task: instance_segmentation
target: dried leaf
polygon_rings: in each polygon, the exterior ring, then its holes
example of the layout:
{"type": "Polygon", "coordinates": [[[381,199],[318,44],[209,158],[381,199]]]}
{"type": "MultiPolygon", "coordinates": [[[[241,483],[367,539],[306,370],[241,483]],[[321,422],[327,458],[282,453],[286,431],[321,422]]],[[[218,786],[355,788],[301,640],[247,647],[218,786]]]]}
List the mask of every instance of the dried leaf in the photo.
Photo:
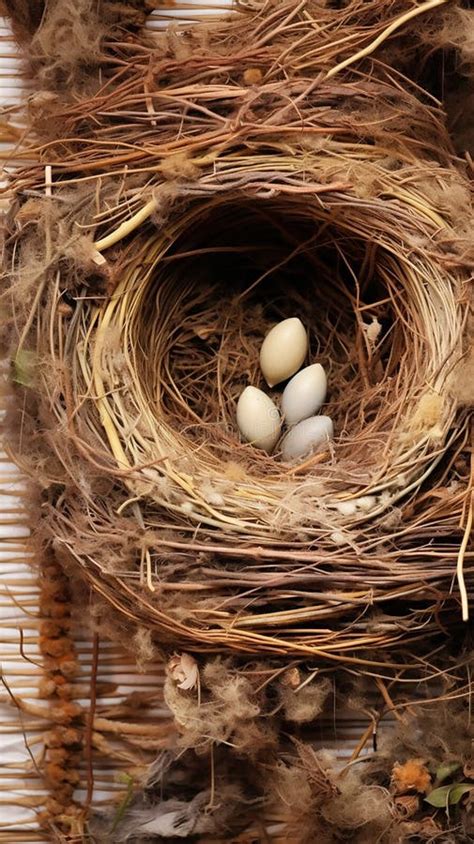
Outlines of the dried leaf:
{"type": "Polygon", "coordinates": [[[34,352],[26,350],[19,350],[12,362],[12,380],[17,383],[27,387],[32,385],[36,356],[34,352]]]}
{"type": "Polygon", "coordinates": [[[168,664],[168,670],[173,680],[176,681],[178,688],[185,690],[189,690],[195,688],[198,682],[199,676],[198,664],[194,658],[189,654],[183,652],[181,655],[176,655],[171,658],[168,664]]]}
{"type": "Polygon", "coordinates": [[[420,796],[411,794],[413,795],[402,795],[395,798],[394,803],[398,813],[404,818],[410,818],[417,814],[420,807],[420,796]]]}

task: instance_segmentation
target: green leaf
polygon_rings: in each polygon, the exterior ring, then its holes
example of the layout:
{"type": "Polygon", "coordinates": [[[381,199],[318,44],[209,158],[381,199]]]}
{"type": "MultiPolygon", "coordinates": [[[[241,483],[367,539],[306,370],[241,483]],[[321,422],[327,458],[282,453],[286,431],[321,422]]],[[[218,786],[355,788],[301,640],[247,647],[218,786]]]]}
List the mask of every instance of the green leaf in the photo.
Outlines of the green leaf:
{"type": "Polygon", "coordinates": [[[34,352],[22,349],[20,349],[16,354],[12,362],[12,380],[17,383],[28,387],[32,384],[36,360],[36,356],[34,352]]]}
{"type": "Polygon", "coordinates": [[[444,808],[449,806],[458,804],[464,795],[474,789],[474,784],[470,783],[459,783],[455,784],[442,786],[431,791],[424,800],[434,807],[440,808],[444,808]]]}
{"type": "Polygon", "coordinates": [[[439,766],[435,773],[435,785],[436,787],[440,785],[460,769],[461,765],[457,760],[456,762],[446,763],[439,766]]]}

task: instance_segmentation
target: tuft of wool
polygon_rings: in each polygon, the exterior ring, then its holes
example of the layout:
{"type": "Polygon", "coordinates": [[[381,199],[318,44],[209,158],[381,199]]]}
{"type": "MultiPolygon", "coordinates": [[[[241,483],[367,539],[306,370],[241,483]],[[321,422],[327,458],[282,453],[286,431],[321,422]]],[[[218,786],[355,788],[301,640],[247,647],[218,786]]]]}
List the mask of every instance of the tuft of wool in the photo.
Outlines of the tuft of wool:
{"type": "Polygon", "coordinates": [[[470,758],[472,741],[471,730],[466,717],[466,712],[462,704],[457,706],[441,701],[439,705],[432,707],[420,705],[417,710],[416,716],[399,723],[394,733],[381,738],[379,753],[373,766],[383,766],[385,771],[391,771],[395,764],[401,764],[411,759],[423,759],[429,768],[435,768],[439,765],[461,759],[470,758]]]}
{"type": "Polygon", "coordinates": [[[28,41],[32,38],[35,32],[39,29],[45,10],[45,0],[2,0],[0,7],[0,13],[6,15],[11,18],[14,31],[16,37],[19,42],[28,41]]]}
{"type": "MultiPolygon", "coordinates": [[[[362,829],[366,842],[378,840],[391,827],[393,806],[391,797],[387,790],[378,786],[369,786],[362,783],[358,775],[353,772],[349,771],[337,779],[337,785],[340,793],[321,807],[321,813],[325,820],[339,830],[348,832],[362,829]]],[[[352,840],[365,840],[360,837],[352,840]]]]}
{"type": "Polygon", "coordinates": [[[312,795],[310,781],[304,768],[296,764],[289,764],[280,759],[276,765],[270,784],[271,789],[275,791],[276,800],[284,806],[290,807],[295,814],[301,815],[307,813],[312,801],[312,795]]]}
{"type": "Polygon", "coordinates": [[[138,626],[132,638],[132,650],[135,656],[136,663],[137,667],[140,672],[145,672],[148,664],[156,657],[157,653],[156,649],[153,643],[153,639],[151,630],[142,626],[138,626]]]}
{"type": "Polygon", "coordinates": [[[207,754],[197,755],[191,751],[165,752],[160,753],[141,778],[139,786],[118,820],[116,806],[105,806],[94,812],[90,822],[94,840],[108,842],[140,842],[188,839],[200,835],[217,837],[218,841],[230,840],[251,823],[256,811],[261,811],[261,792],[263,783],[256,781],[254,766],[245,764],[229,757],[228,748],[215,750],[211,760],[207,754]]]}
{"type": "Polygon", "coordinates": [[[459,69],[469,75],[474,65],[474,10],[466,9],[455,3],[444,17],[444,26],[437,26],[437,31],[431,34],[431,38],[434,45],[440,48],[454,48],[457,53],[459,69]]]}
{"type": "Polygon", "coordinates": [[[298,689],[293,688],[289,685],[280,684],[279,693],[285,717],[289,721],[302,724],[314,721],[321,713],[332,688],[331,682],[327,677],[320,680],[316,680],[298,689]]]}
{"type": "Polygon", "coordinates": [[[21,43],[27,43],[36,38],[52,53],[45,53],[45,57],[55,58],[54,48],[61,33],[69,40],[61,47],[64,54],[68,48],[80,47],[87,50],[88,46],[85,36],[95,39],[99,33],[114,25],[142,27],[146,20],[150,0],[103,0],[99,3],[92,0],[78,0],[74,3],[69,0],[0,0],[0,13],[10,18],[17,40],[21,43]],[[77,45],[72,44],[74,36],[80,39],[77,45]]]}
{"type": "Polygon", "coordinates": [[[94,0],[2,0],[2,12],[10,18],[14,34],[18,42],[27,47],[30,73],[45,90],[44,94],[48,95],[52,89],[61,92],[63,97],[69,98],[75,89],[87,90],[90,85],[97,87],[99,83],[98,79],[94,81],[90,70],[98,67],[103,56],[102,45],[104,37],[116,27],[134,29],[144,27],[147,15],[144,0],[103,0],[99,3],[94,0]]]}
{"type": "Polygon", "coordinates": [[[174,798],[161,800],[157,804],[134,808],[127,814],[126,821],[119,829],[114,837],[114,842],[142,841],[170,839],[175,840],[192,838],[196,835],[213,834],[225,834],[228,830],[235,808],[242,800],[242,796],[236,787],[226,785],[213,797],[209,789],[200,791],[188,802],[174,798]]]}
{"type": "Polygon", "coordinates": [[[186,181],[194,181],[199,177],[200,171],[186,152],[175,154],[164,159],[161,164],[161,172],[164,178],[169,180],[186,181]]]}
{"type": "Polygon", "coordinates": [[[217,658],[207,662],[200,674],[200,689],[194,688],[188,690],[180,687],[179,677],[173,676],[173,671],[169,672],[165,681],[164,692],[165,701],[173,714],[178,729],[180,733],[179,746],[185,748],[193,748],[202,753],[214,744],[231,743],[237,755],[255,759],[261,751],[273,745],[275,741],[274,727],[269,726],[268,720],[263,718],[262,706],[251,683],[246,677],[231,669],[227,661],[217,658]]]}
{"type": "Polygon", "coordinates": [[[87,68],[98,64],[101,55],[100,44],[105,31],[97,13],[97,4],[91,0],[55,0],[47,3],[33,2],[31,14],[28,10],[28,0],[6,0],[7,10],[12,19],[14,30],[20,40],[29,40],[29,52],[32,69],[45,84],[45,86],[66,90],[87,68]]]}
{"type": "Polygon", "coordinates": [[[441,424],[443,416],[444,404],[443,396],[431,390],[422,395],[419,401],[418,406],[413,416],[411,423],[411,428],[412,432],[424,432],[432,438],[440,437],[441,429],[441,424]]]}
{"type": "Polygon", "coordinates": [[[431,776],[423,760],[419,759],[408,759],[404,764],[395,763],[392,774],[392,790],[397,794],[403,794],[409,791],[414,791],[422,794],[427,792],[431,785],[431,776]]]}
{"type": "Polygon", "coordinates": [[[285,816],[287,839],[295,844],[308,844],[316,840],[322,844],[333,841],[332,831],[327,830],[323,831],[320,824],[317,810],[318,798],[312,777],[308,775],[308,770],[302,765],[300,760],[294,761],[279,760],[268,781],[268,789],[270,796],[271,805],[275,804],[285,816]]]}

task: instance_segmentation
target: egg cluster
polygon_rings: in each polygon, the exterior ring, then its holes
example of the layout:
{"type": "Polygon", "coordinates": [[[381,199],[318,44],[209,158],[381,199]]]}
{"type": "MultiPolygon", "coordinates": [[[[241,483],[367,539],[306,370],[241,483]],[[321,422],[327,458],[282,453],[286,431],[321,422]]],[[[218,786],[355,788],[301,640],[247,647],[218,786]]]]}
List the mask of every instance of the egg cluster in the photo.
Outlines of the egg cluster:
{"type": "Polygon", "coordinates": [[[237,406],[237,423],[244,440],[271,454],[280,438],[283,424],[289,428],[281,443],[281,453],[284,460],[290,461],[302,458],[324,446],[333,436],[333,423],[329,416],[317,415],[326,398],[327,380],[323,367],[318,363],[301,368],[308,351],[308,337],[303,324],[299,318],[294,317],[283,320],[272,328],[265,338],[260,351],[260,367],[267,384],[271,388],[290,378],[283,391],[281,398],[281,413],[274,401],[263,391],[253,386],[247,386],[240,396],[237,406]]]}

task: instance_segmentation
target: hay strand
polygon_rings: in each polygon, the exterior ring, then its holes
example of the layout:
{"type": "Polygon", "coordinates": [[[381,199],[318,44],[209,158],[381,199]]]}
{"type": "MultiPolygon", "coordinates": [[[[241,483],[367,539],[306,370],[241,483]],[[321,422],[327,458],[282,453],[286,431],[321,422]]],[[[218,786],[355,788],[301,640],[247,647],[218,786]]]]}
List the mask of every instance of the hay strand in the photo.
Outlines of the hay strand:
{"type": "Polygon", "coordinates": [[[31,466],[42,486],[42,539],[132,624],[145,625],[166,641],[197,649],[312,656],[368,666],[381,647],[404,647],[432,638],[467,612],[472,564],[465,517],[470,488],[466,470],[468,411],[457,399],[456,379],[465,356],[471,265],[469,238],[469,191],[452,151],[440,110],[398,71],[377,58],[377,50],[419,15],[439,14],[432,2],[419,5],[347,4],[337,13],[319,6],[311,11],[320,28],[308,24],[307,4],[286,4],[240,13],[239,19],[145,37],[112,31],[101,45],[107,72],[100,85],[64,105],[49,97],[47,108],[58,117],[58,135],[30,146],[24,155],[40,157],[38,166],[26,165],[15,177],[17,204],[9,250],[16,365],[29,399],[22,411],[22,432],[35,443],[31,466]],[[258,347],[270,325],[289,314],[301,315],[310,330],[311,353],[327,367],[331,389],[328,410],[336,425],[335,448],[300,465],[289,465],[240,442],[235,425],[235,402],[246,383],[259,384],[258,347]],[[460,588],[459,600],[450,587],[457,566],[460,588]]]}

